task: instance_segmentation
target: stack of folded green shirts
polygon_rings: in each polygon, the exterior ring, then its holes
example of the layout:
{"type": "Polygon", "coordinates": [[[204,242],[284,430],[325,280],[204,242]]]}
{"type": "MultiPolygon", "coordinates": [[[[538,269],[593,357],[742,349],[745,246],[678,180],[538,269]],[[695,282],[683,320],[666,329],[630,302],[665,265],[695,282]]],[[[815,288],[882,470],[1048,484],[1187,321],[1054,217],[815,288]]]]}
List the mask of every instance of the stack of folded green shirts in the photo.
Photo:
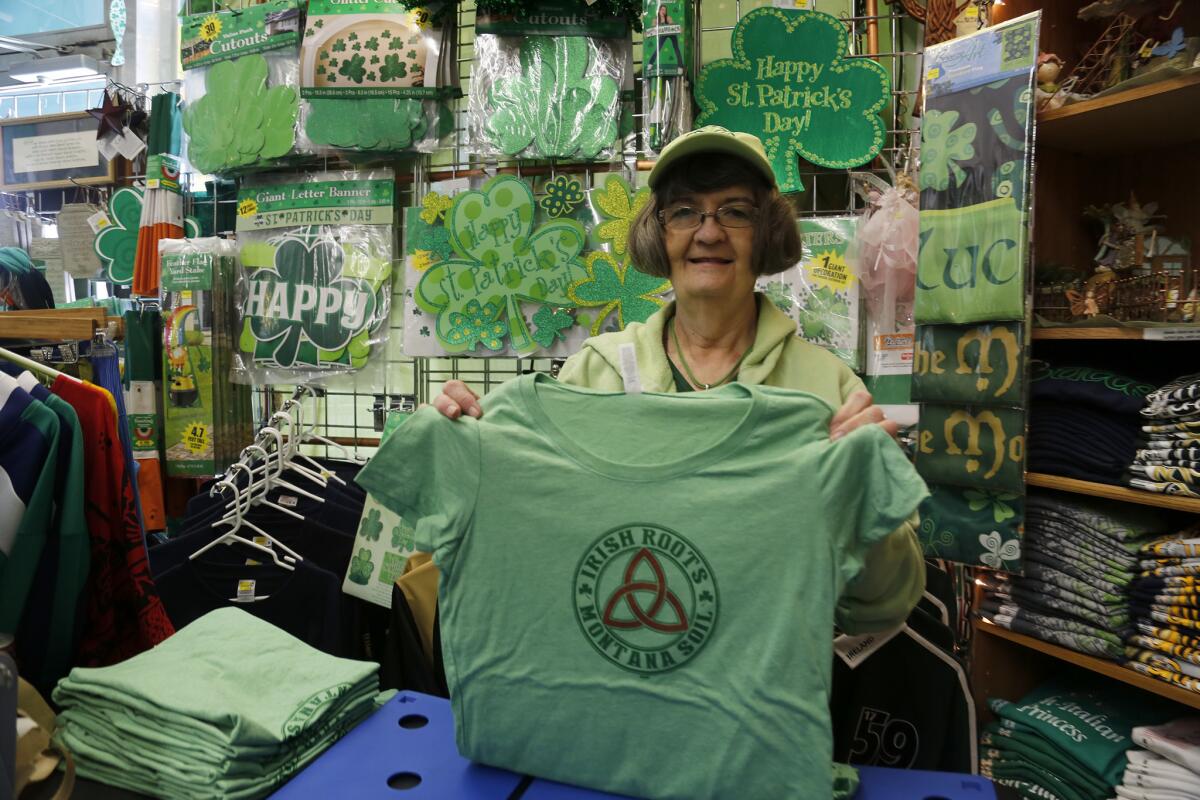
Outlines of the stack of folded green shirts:
{"type": "Polygon", "coordinates": [[[1170,530],[1175,523],[1171,515],[1113,502],[1048,493],[1030,493],[1027,499],[1022,575],[1003,579],[989,589],[980,608],[982,616],[1003,627],[1088,654],[1116,660],[1125,658],[1125,640],[1133,626],[1129,603],[1129,588],[1138,574],[1141,546],[1170,530]]]}
{"type": "Polygon", "coordinates": [[[1141,552],[1140,571],[1131,588],[1131,610],[1134,615],[1135,627],[1128,638],[1126,652],[1129,668],[1194,691],[1200,691],[1200,525],[1194,525],[1173,535],[1154,540],[1144,545],[1141,552]]]}
{"type": "Polygon", "coordinates": [[[58,738],[73,754],[79,775],[160,798],[251,798],[265,796],[371,713],[378,693],[378,664],[331,657],[238,608],[223,608],[198,619],[155,648],[116,665],[102,668],[76,668],[56,686],[52,699],[64,709],[58,717],[58,738]]]}
{"type": "Polygon", "coordinates": [[[1016,702],[990,698],[989,705],[998,719],[984,727],[980,742],[980,772],[998,783],[1015,788],[1022,797],[1043,800],[1106,800],[1114,796],[1114,787],[1121,782],[1127,763],[1125,752],[1133,748],[1132,729],[1137,725],[1162,723],[1177,713],[1169,702],[1145,697],[1124,687],[1085,684],[1080,686],[1051,681],[1016,702]]]}

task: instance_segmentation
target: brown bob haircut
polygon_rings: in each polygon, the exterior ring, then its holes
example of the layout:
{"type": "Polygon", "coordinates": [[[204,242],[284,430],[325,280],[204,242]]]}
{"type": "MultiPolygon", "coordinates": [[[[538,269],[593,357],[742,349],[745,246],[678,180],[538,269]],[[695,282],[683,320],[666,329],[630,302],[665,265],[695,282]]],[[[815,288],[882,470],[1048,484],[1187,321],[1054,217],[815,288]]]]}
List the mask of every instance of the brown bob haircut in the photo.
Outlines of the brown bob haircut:
{"type": "Polygon", "coordinates": [[[632,223],[629,233],[629,248],[633,261],[642,272],[659,277],[670,277],[670,266],[665,246],[665,229],[658,219],[658,212],[681,197],[725,189],[735,186],[746,186],[752,188],[759,215],[754,228],[752,268],[756,275],[767,275],[781,272],[797,263],[801,255],[801,239],[797,226],[794,208],[760,172],[743,159],[726,154],[696,153],[681,159],[659,181],[649,200],[632,223]]]}

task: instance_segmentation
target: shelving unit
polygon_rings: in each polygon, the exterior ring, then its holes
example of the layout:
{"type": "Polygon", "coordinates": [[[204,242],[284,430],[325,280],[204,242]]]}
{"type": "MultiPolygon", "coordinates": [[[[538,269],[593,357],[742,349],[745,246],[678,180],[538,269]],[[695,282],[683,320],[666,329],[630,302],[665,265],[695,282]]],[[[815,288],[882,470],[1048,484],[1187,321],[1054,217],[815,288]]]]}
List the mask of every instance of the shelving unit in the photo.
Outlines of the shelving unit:
{"type": "Polygon", "coordinates": [[[1026,480],[1028,485],[1150,506],[1200,514],[1200,499],[1161,494],[1113,485],[1092,482],[1041,473],[1027,473],[1026,480]]]}
{"type": "Polygon", "coordinates": [[[1200,340],[1200,325],[1175,325],[1164,327],[1033,327],[1032,332],[1032,340],[1124,340],[1147,341],[1177,341],[1200,340]]]}

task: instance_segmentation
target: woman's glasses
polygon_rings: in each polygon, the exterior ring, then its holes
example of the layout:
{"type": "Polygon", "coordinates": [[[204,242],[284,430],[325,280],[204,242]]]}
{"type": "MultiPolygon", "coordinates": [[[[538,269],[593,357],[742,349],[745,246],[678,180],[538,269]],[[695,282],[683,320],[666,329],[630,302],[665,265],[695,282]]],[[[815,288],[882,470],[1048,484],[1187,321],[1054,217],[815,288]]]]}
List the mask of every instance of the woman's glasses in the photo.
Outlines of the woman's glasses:
{"type": "Polygon", "coordinates": [[[758,218],[758,209],[748,204],[729,204],[711,212],[703,212],[690,206],[680,205],[670,206],[659,211],[657,215],[660,223],[669,230],[678,231],[694,230],[702,225],[705,218],[714,217],[718,224],[726,228],[746,228],[752,226],[758,218]]]}

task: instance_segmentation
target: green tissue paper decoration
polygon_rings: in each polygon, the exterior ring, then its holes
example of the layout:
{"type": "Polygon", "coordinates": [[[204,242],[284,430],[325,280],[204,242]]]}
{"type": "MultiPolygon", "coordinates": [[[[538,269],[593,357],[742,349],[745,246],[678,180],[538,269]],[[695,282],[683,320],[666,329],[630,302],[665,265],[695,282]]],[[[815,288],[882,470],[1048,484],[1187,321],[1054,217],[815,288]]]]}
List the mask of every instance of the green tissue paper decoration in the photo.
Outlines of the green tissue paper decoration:
{"type": "Polygon", "coordinates": [[[314,144],[354,150],[399,151],[410,149],[431,134],[435,139],[447,135],[452,128],[453,120],[448,108],[442,103],[403,98],[356,98],[352,99],[312,98],[305,126],[305,132],[314,144]],[[437,115],[434,130],[430,131],[430,113],[437,115]],[[433,102],[435,108],[431,111],[426,108],[425,102],[433,102]]]}
{"type": "Polygon", "coordinates": [[[187,107],[183,116],[183,126],[189,137],[188,158],[195,168],[206,173],[217,173],[279,158],[293,149],[299,97],[292,86],[268,86],[268,62],[262,55],[255,54],[214,64],[205,76],[206,95],[187,107]]]}
{"type": "Polygon", "coordinates": [[[484,127],[489,141],[502,153],[526,157],[592,159],[613,144],[618,132],[619,110],[619,85],[612,77],[588,74],[592,61],[592,47],[588,38],[579,36],[535,36],[527,36],[521,43],[519,57],[522,70],[521,75],[497,79],[490,91],[491,114],[484,127]]]}
{"type": "Polygon", "coordinates": [[[423,312],[436,315],[435,329],[438,340],[448,352],[471,352],[479,345],[494,351],[503,348],[505,337],[518,353],[531,353],[539,345],[528,327],[520,306],[524,301],[559,306],[574,305],[567,295],[569,286],[583,270],[578,256],[586,244],[586,232],[578,222],[561,218],[535,228],[534,221],[537,204],[530,186],[516,177],[504,175],[489,180],[482,189],[458,193],[445,217],[454,255],[429,266],[422,273],[412,298],[423,312]]]}
{"type": "Polygon", "coordinates": [[[891,85],[887,70],[869,58],[848,58],[848,27],[832,15],[816,12],[758,8],[743,16],[733,30],[732,57],[713,61],[703,68],[697,83],[696,98],[701,111],[695,126],[718,125],[760,137],[783,193],[803,191],[797,158],[837,170],[862,165],[876,156],[884,145],[887,127],[880,116],[890,99],[891,85]]]}

